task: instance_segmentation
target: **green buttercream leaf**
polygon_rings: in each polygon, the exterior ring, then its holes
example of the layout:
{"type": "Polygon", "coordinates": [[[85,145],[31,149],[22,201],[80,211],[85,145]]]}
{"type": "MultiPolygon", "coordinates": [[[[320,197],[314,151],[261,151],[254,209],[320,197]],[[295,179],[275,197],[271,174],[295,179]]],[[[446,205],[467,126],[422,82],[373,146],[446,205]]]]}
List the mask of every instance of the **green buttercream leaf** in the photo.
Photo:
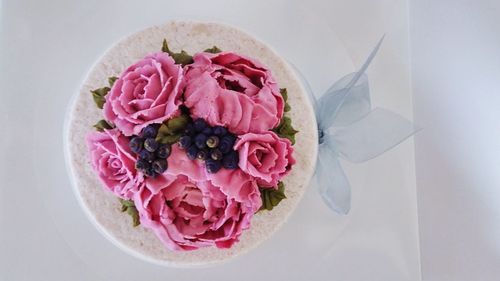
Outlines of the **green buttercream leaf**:
{"type": "Polygon", "coordinates": [[[285,88],[280,88],[279,90],[285,102],[289,99],[288,98],[287,89],[285,88]]]}
{"type": "Polygon", "coordinates": [[[166,121],[167,125],[170,130],[177,133],[184,131],[184,130],[186,126],[189,122],[190,120],[188,116],[183,114],[179,116],[168,120],[166,121]]]}
{"type": "Polygon", "coordinates": [[[168,120],[162,123],[159,129],[157,134],[156,141],[166,144],[172,144],[178,141],[190,119],[188,115],[183,114],[179,116],[168,120]]]}
{"type": "Polygon", "coordinates": [[[284,191],[285,189],[283,182],[279,182],[278,185],[278,189],[270,188],[260,188],[262,203],[262,205],[259,211],[262,210],[266,210],[270,211],[271,210],[279,204],[282,200],[286,198],[284,191]]]}
{"type": "Polygon", "coordinates": [[[138,227],[136,226],[140,225],[140,220],[138,212],[134,206],[135,211],[136,212],[131,215],[132,217],[132,221],[133,219],[132,223],[133,227],[138,227]]]}
{"type": "Polygon", "coordinates": [[[139,225],[140,223],[139,215],[137,210],[132,200],[127,200],[119,199],[119,200],[122,205],[120,210],[122,211],[120,212],[126,212],[132,219],[132,225],[135,227],[139,225]]]}
{"type": "Polygon", "coordinates": [[[288,101],[288,96],[287,89],[285,88],[280,88],[280,92],[285,102],[284,111],[287,112],[291,110],[291,108],[287,101],[288,101]]]}
{"type": "Polygon", "coordinates": [[[176,64],[180,64],[184,66],[185,65],[193,63],[193,59],[191,55],[189,55],[186,51],[182,50],[181,51],[180,53],[176,53],[170,50],[167,42],[165,38],[163,41],[162,47],[162,51],[168,53],[174,60],[176,64]]]}
{"type": "Polygon", "coordinates": [[[193,57],[183,50],[180,51],[182,52],[173,54],[172,56],[177,64],[180,64],[184,66],[190,64],[191,64],[194,62],[193,57]]]}
{"type": "Polygon", "coordinates": [[[110,90],[110,88],[108,87],[104,87],[102,88],[96,89],[91,91],[92,96],[94,101],[98,108],[102,109],[105,102],[105,97],[108,93],[110,90]]]}
{"type": "Polygon", "coordinates": [[[127,210],[127,214],[130,215],[132,219],[132,223],[133,227],[135,227],[139,225],[140,223],[139,215],[137,210],[135,206],[131,207],[128,207],[127,210]]]}
{"type": "Polygon", "coordinates": [[[177,142],[180,138],[183,135],[181,134],[173,134],[175,135],[170,135],[158,136],[156,137],[156,141],[163,144],[173,144],[177,142]]]}
{"type": "Polygon", "coordinates": [[[105,120],[99,120],[93,127],[97,130],[101,132],[105,130],[103,129],[112,129],[113,127],[112,125],[105,120]]]}
{"type": "Polygon", "coordinates": [[[168,44],[166,40],[167,39],[164,39],[162,45],[162,49],[160,49],[164,52],[169,53],[167,54],[172,54],[171,50],[169,49],[168,44]]]}
{"type": "Polygon", "coordinates": [[[131,200],[126,200],[120,199],[120,201],[122,204],[123,205],[127,207],[134,207],[135,205],[133,201],[131,200]]]}
{"type": "Polygon", "coordinates": [[[174,132],[169,128],[167,124],[164,123],[163,122],[158,130],[157,138],[159,138],[168,135],[172,135],[176,133],[174,132]]]}
{"type": "Polygon", "coordinates": [[[135,227],[139,225],[140,223],[139,215],[137,210],[132,200],[127,200],[119,199],[119,200],[122,205],[120,210],[122,211],[120,212],[126,212],[132,219],[132,225],[135,227]]]}
{"type": "Polygon", "coordinates": [[[105,97],[111,89],[118,77],[113,76],[108,78],[109,87],[104,87],[93,90],[90,91],[92,95],[94,101],[98,108],[102,109],[105,102],[105,97]]]}
{"type": "Polygon", "coordinates": [[[205,49],[204,52],[213,53],[213,54],[222,52],[223,51],[216,46],[213,46],[213,47],[205,49]]]}
{"type": "Polygon", "coordinates": [[[108,82],[111,89],[116,81],[117,79],[118,81],[118,77],[114,76],[111,77],[109,77],[108,80],[108,82]]]}
{"type": "Polygon", "coordinates": [[[291,123],[291,119],[288,117],[284,116],[281,121],[279,125],[274,129],[272,130],[276,133],[281,137],[289,139],[291,141],[292,145],[295,144],[295,135],[298,131],[294,129],[291,123]]]}
{"type": "Polygon", "coordinates": [[[264,195],[263,205],[265,209],[269,211],[273,209],[273,208],[270,198],[270,196],[267,192],[265,197],[264,195]]]}

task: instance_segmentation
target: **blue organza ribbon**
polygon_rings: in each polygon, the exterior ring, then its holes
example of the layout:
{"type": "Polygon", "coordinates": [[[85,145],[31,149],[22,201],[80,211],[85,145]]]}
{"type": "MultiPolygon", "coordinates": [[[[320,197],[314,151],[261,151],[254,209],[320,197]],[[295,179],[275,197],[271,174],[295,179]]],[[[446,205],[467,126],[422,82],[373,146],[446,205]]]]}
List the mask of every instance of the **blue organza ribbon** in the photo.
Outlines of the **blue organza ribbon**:
{"type": "Polygon", "coordinates": [[[350,209],[351,196],[350,185],[340,163],[339,158],[356,163],[364,162],[377,156],[392,148],[415,133],[416,129],[411,122],[397,114],[381,108],[372,109],[370,100],[368,78],[364,73],[380,47],[383,37],[358,71],[347,75],[336,82],[317,100],[311,93],[318,124],[319,142],[319,152],[316,173],[320,194],[327,206],[334,211],[341,214],[347,214],[350,209]]]}

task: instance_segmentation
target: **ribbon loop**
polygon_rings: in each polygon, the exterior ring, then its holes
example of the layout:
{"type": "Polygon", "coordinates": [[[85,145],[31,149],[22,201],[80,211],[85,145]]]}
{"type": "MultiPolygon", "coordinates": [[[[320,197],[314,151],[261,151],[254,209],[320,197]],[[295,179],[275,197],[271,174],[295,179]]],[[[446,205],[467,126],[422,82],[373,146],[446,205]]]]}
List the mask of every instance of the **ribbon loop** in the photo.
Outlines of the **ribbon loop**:
{"type": "Polygon", "coordinates": [[[326,130],[331,127],[346,126],[362,118],[371,111],[371,106],[369,92],[368,79],[366,75],[362,75],[352,87],[346,88],[357,73],[352,73],[345,76],[335,83],[330,88],[318,101],[318,108],[316,112],[319,127],[324,130],[326,130]]]}
{"type": "Polygon", "coordinates": [[[347,127],[339,128],[332,134],[336,149],[341,157],[351,162],[358,163],[364,162],[376,157],[390,149],[409,137],[415,132],[415,128],[411,122],[397,114],[381,108],[376,108],[363,118],[347,127]]]}

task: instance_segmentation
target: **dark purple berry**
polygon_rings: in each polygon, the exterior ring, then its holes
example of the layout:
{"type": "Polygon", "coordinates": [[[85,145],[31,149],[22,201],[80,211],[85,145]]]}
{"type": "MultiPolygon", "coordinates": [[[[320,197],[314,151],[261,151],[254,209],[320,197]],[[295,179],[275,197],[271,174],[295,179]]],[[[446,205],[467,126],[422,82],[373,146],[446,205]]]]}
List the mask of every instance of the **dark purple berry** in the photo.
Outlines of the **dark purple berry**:
{"type": "Polygon", "coordinates": [[[209,156],[209,152],[207,150],[203,149],[201,150],[199,150],[197,154],[196,158],[202,160],[206,160],[209,156]]]}
{"type": "Polygon", "coordinates": [[[194,124],[194,128],[196,132],[201,132],[207,127],[207,123],[203,119],[199,118],[200,119],[196,119],[193,124],[194,124]]]}
{"type": "Polygon", "coordinates": [[[197,156],[199,149],[195,146],[197,145],[191,145],[187,150],[186,154],[189,159],[193,160],[197,158],[197,156]]]}
{"type": "Polygon", "coordinates": [[[147,138],[155,138],[158,132],[159,124],[150,124],[142,130],[142,137],[147,138]]]}
{"type": "Polygon", "coordinates": [[[156,151],[156,155],[158,158],[165,159],[169,157],[171,153],[171,145],[167,144],[161,144],[156,151]]]}
{"type": "Polygon", "coordinates": [[[167,167],[168,169],[168,164],[166,160],[164,159],[158,159],[154,161],[153,162],[151,166],[155,173],[160,174],[161,174],[166,171],[167,167]]]}
{"type": "Polygon", "coordinates": [[[150,167],[146,169],[142,172],[148,177],[155,177],[156,175],[156,173],[152,167],[150,167]]]}
{"type": "Polygon", "coordinates": [[[220,140],[219,137],[215,136],[211,136],[207,139],[206,144],[209,148],[216,148],[219,144],[220,140]]]}
{"type": "Polygon", "coordinates": [[[185,128],[184,133],[185,135],[192,136],[196,133],[194,126],[194,124],[192,123],[188,123],[185,128]]]}
{"type": "Polygon", "coordinates": [[[142,149],[139,154],[139,158],[149,162],[152,162],[155,158],[155,154],[145,149],[142,149]]]}
{"type": "Polygon", "coordinates": [[[143,171],[149,168],[150,166],[150,165],[147,161],[142,159],[138,159],[135,164],[135,168],[138,170],[143,171]]]}
{"type": "Polygon", "coordinates": [[[186,135],[184,136],[182,136],[179,140],[179,147],[182,149],[186,149],[191,146],[192,142],[192,138],[190,136],[186,135]]]}
{"type": "Polygon", "coordinates": [[[206,144],[207,136],[203,134],[199,134],[195,136],[194,142],[196,146],[200,149],[206,148],[206,144]]]}
{"type": "Polygon", "coordinates": [[[143,143],[144,139],[139,137],[134,137],[130,140],[129,144],[129,148],[130,148],[132,152],[137,153],[138,153],[142,150],[143,146],[143,143]]]}
{"type": "Polygon", "coordinates": [[[155,152],[158,147],[159,147],[159,143],[153,138],[147,138],[144,142],[144,148],[149,151],[151,152],[155,152]]]}
{"type": "Polygon", "coordinates": [[[210,155],[210,157],[214,160],[222,160],[223,156],[222,152],[218,149],[212,149],[210,155]]]}
{"type": "Polygon", "coordinates": [[[219,143],[219,145],[218,147],[223,154],[225,154],[231,151],[233,148],[236,138],[232,135],[227,135],[223,137],[222,138],[219,143]]]}
{"type": "Polygon", "coordinates": [[[224,168],[229,169],[235,169],[238,167],[239,157],[238,153],[235,151],[231,151],[231,152],[225,155],[224,156],[222,160],[222,164],[224,168]]]}
{"type": "Polygon", "coordinates": [[[208,173],[214,173],[218,172],[221,168],[222,166],[221,161],[217,161],[212,159],[209,159],[205,161],[206,168],[208,173]]]}
{"type": "Polygon", "coordinates": [[[227,134],[227,129],[225,127],[219,126],[215,126],[213,129],[213,133],[214,135],[222,137],[223,136],[227,134]]]}
{"type": "Polygon", "coordinates": [[[202,133],[208,136],[213,134],[213,132],[212,128],[208,127],[204,128],[206,129],[203,129],[202,133]]]}

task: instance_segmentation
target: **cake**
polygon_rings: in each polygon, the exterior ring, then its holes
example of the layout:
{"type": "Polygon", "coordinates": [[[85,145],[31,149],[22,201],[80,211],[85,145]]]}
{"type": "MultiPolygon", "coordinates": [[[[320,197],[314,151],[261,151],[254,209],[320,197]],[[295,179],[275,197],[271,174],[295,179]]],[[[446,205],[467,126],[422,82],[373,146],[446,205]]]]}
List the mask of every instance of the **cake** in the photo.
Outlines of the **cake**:
{"type": "Polygon", "coordinates": [[[263,43],[236,28],[221,24],[184,21],[173,21],[140,31],[118,42],[99,59],[88,74],[72,104],[67,136],[70,169],[73,178],[75,194],[89,218],[106,237],[126,252],[157,264],[180,267],[203,266],[228,261],[255,247],[278,230],[298,204],[314,172],[317,155],[317,130],[313,109],[301,82],[285,60],[263,43]]]}

